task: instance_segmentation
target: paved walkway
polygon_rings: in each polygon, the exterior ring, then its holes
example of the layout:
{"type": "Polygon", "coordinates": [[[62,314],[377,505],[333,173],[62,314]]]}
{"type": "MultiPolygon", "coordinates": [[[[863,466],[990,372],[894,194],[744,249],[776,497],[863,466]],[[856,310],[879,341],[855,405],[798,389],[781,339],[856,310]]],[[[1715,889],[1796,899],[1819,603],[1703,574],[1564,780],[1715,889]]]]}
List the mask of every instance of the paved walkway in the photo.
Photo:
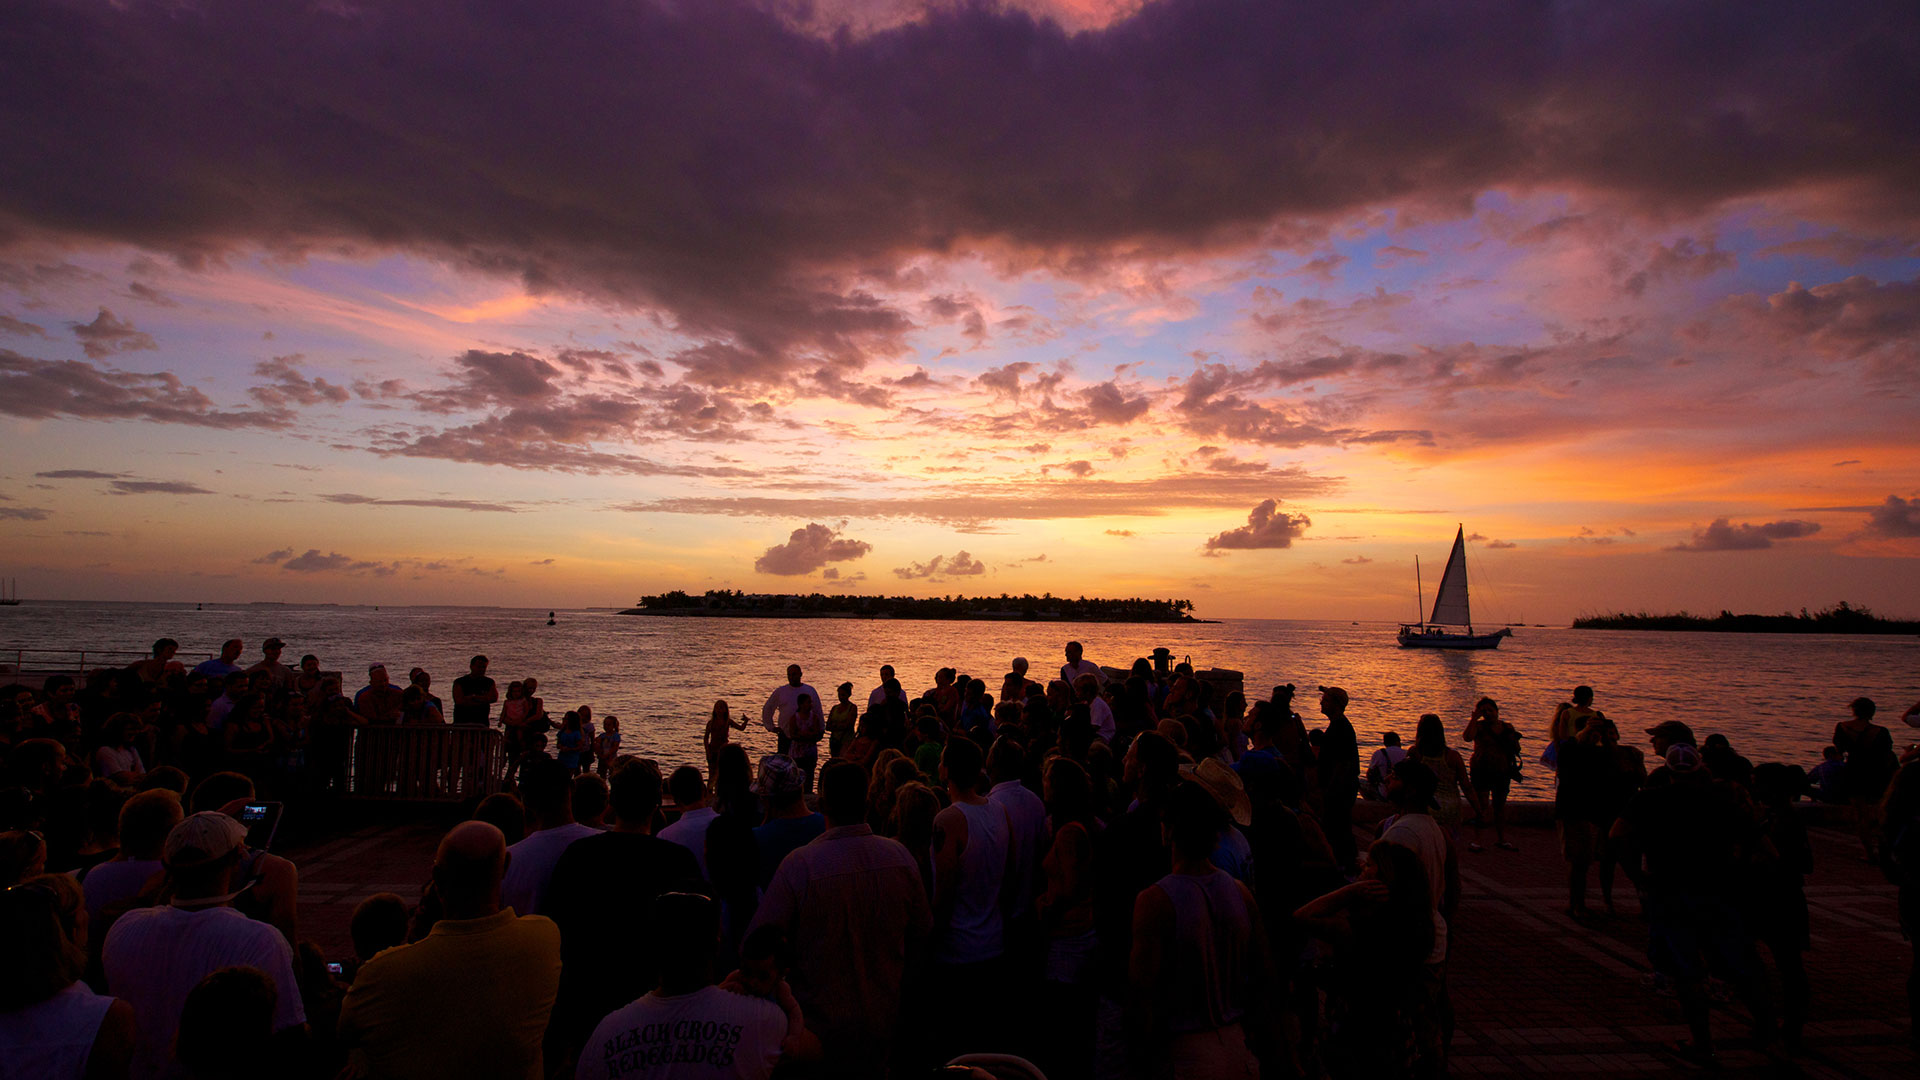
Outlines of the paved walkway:
{"type": "MultiPolygon", "coordinates": [[[[1551,830],[1517,827],[1508,831],[1522,852],[1463,853],[1463,897],[1456,928],[1451,979],[1458,1020],[1452,1071],[1462,1077],[1560,1074],[1581,1079],[1692,1072],[1664,1047],[1687,1034],[1676,1001],[1644,987],[1646,934],[1631,887],[1621,878],[1615,893],[1620,914],[1595,928],[1579,926],[1559,911],[1565,906],[1562,862],[1551,830]]],[[[1814,949],[1808,958],[1814,997],[1799,1074],[1818,1080],[1920,1077],[1920,1060],[1910,1048],[1903,987],[1911,954],[1897,927],[1894,891],[1874,868],[1863,865],[1857,840],[1843,830],[1814,828],[1816,870],[1809,883],[1814,949]]],[[[445,821],[363,829],[290,854],[301,866],[301,933],[332,956],[351,953],[347,927],[354,905],[377,891],[417,898],[445,821]]],[[[1743,1009],[1722,1005],[1713,1018],[1725,1077],[1784,1075],[1751,1048],[1743,1009]]]]}

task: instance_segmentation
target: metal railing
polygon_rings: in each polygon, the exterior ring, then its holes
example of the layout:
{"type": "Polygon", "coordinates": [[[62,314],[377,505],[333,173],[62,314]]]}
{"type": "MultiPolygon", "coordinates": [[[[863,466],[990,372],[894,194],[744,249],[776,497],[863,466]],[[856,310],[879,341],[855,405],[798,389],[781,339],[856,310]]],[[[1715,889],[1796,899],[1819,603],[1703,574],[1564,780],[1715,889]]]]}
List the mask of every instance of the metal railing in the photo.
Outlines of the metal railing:
{"type": "Polygon", "coordinates": [[[78,677],[97,667],[125,667],[137,661],[149,658],[151,654],[143,651],[99,649],[71,650],[26,648],[0,648],[0,676],[27,674],[41,675],[60,674],[78,677]]]}
{"type": "Polygon", "coordinates": [[[481,725],[374,725],[351,729],[347,757],[346,797],[370,800],[426,802],[461,802],[494,793],[499,787],[504,765],[501,732],[481,725]]]}

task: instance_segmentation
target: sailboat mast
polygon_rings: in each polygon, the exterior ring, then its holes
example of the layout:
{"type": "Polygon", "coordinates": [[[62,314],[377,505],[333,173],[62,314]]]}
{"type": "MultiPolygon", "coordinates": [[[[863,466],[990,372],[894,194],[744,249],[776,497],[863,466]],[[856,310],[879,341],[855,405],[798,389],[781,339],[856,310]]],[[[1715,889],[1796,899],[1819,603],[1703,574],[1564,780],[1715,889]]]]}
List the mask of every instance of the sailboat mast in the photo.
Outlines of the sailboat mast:
{"type": "Polygon", "coordinates": [[[1424,601],[1423,586],[1421,580],[1418,558],[1416,554],[1416,619],[1424,624],[1424,601]]]}

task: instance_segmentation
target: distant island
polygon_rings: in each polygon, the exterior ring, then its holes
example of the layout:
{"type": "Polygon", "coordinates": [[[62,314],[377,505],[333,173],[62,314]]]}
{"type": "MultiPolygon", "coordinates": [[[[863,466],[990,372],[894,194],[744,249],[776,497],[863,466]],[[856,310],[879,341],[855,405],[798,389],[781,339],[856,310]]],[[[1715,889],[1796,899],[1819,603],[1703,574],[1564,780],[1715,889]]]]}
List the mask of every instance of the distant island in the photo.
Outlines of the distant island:
{"type": "Polygon", "coordinates": [[[638,605],[619,614],[638,615],[791,618],[876,618],[942,620],[1165,623],[1204,623],[1190,614],[1194,604],[1187,600],[1067,598],[1050,595],[914,597],[898,596],[753,594],[722,589],[695,596],[679,590],[641,598],[638,605]]]}
{"type": "Polygon", "coordinates": [[[1803,608],[1798,614],[1784,613],[1778,615],[1734,614],[1725,610],[1712,617],[1694,615],[1683,611],[1675,614],[1617,613],[1578,618],[1571,624],[1578,629],[1599,629],[1726,632],[1743,633],[1862,634],[1920,634],[1920,621],[1882,618],[1864,607],[1855,607],[1843,601],[1831,607],[1812,613],[1803,608]]]}

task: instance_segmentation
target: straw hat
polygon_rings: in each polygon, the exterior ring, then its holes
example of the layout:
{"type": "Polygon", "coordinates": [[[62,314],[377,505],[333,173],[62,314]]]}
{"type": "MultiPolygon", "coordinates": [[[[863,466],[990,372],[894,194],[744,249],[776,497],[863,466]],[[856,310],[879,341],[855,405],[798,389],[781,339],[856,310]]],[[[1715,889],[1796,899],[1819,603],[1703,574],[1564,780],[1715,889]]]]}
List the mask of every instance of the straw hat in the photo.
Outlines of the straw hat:
{"type": "Polygon", "coordinates": [[[1196,765],[1181,765],[1180,770],[1183,775],[1203,787],[1230,816],[1237,825],[1244,827],[1251,824],[1251,801],[1238,774],[1216,758],[1208,757],[1196,765]]]}

